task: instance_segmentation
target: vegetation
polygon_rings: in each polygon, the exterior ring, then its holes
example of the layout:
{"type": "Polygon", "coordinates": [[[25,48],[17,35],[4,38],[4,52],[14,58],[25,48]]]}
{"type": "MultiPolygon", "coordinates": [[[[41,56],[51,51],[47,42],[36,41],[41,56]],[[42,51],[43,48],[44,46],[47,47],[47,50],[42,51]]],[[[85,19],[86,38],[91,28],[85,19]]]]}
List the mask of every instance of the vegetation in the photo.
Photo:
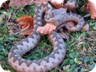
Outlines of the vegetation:
{"type": "MultiPolygon", "coordinates": [[[[65,41],[67,49],[66,57],[65,58],[61,64],[57,67],[50,71],[48,72],[87,72],[94,68],[96,60],[96,30],[95,32],[96,28],[96,21],[91,19],[87,17],[88,18],[85,18],[86,23],[88,23],[90,27],[90,30],[88,31],[83,30],[80,32],[68,33],[69,37],[69,40],[67,41],[65,41]]],[[[2,67],[6,70],[10,70],[12,72],[17,72],[9,66],[7,62],[8,53],[9,51],[15,43],[19,41],[23,38],[25,37],[20,35],[20,31],[18,30],[17,30],[11,34],[10,35],[9,31],[11,28],[14,29],[14,24],[13,26],[8,24],[9,22],[10,24],[10,18],[16,19],[17,18],[23,15],[29,15],[33,16],[34,14],[34,5],[27,5],[29,6],[25,6],[17,9],[18,8],[11,9],[13,8],[9,8],[9,9],[5,11],[6,10],[0,10],[0,15],[1,13],[0,20],[0,63],[2,63],[2,67]]],[[[42,38],[39,44],[32,50],[25,55],[24,58],[33,60],[42,58],[50,54],[52,50],[52,46],[49,42],[47,38],[47,36],[42,36],[42,38]]],[[[83,1],[79,0],[78,5],[79,3],[79,6],[77,10],[76,9],[76,13],[77,13],[83,16],[83,17],[87,14],[85,13],[80,11],[80,9],[78,9],[82,6],[82,2],[83,1]]]]}

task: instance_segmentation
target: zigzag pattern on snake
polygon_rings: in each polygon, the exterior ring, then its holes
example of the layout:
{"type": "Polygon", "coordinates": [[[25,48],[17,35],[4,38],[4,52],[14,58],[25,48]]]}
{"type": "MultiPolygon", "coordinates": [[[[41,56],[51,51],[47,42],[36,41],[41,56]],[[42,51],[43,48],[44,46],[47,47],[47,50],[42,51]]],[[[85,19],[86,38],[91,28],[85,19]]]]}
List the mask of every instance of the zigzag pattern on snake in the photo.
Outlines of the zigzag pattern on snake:
{"type": "MultiPolygon", "coordinates": [[[[34,20],[34,29],[32,34],[25,39],[22,40],[13,46],[8,55],[8,62],[16,71],[21,72],[45,72],[52,69],[53,68],[59,65],[63,60],[65,56],[66,52],[66,48],[64,42],[64,41],[60,35],[56,32],[54,31],[48,36],[50,41],[51,42],[53,46],[53,50],[51,54],[48,56],[42,59],[38,60],[34,60],[34,61],[23,59],[22,56],[29,51],[34,48],[39,41],[41,36],[39,32],[37,32],[37,28],[40,26],[42,26],[42,19],[43,19],[42,17],[44,13],[45,11],[45,13],[49,13],[52,9],[51,5],[49,3],[45,2],[43,3],[37,3],[36,6],[34,18],[35,22],[34,20]]],[[[77,27],[79,26],[81,28],[83,24],[78,25],[77,23],[78,26],[75,26],[77,27]]]]}

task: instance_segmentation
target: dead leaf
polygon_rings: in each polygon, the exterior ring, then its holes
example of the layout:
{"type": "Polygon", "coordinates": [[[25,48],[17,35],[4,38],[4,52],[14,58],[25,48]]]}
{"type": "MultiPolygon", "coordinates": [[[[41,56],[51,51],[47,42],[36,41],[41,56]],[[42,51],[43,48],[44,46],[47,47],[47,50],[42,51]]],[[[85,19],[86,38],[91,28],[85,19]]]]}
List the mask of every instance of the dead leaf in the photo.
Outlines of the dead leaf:
{"type": "Polygon", "coordinates": [[[21,26],[22,26],[21,35],[30,35],[32,33],[34,25],[33,22],[33,18],[30,16],[22,16],[18,18],[17,21],[17,23],[18,21],[21,26]]]}
{"type": "Polygon", "coordinates": [[[75,1],[66,1],[68,2],[64,4],[64,0],[57,0],[59,1],[55,0],[51,0],[52,5],[57,8],[65,8],[70,11],[77,8],[77,5],[75,1]]]}
{"type": "Polygon", "coordinates": [[[85,46],[84,48],[83,46],[82,51],[85,52],[86,50],[85,46]]]}
{"type": "Polygon", "coordinates": [[[85,4],[79,9],[84,12],[89,12],[87,4],[85,4]]]}
{"type": "Polygon", "coordinates": [[[76,0],[72,1],[68,0],[70,1],[67,1],[67,3],[65,5],[69,11],[71,11],[77,8],[79,6],[76,4],[76,0]]]}
{"type": "Polygon", "coordinates": [[[82,28],[86,31],[90,30],[89,29],[89,24],[84,24],[86,25],[82,28]]]}
{"type": "Polygon", "coordinates": [[[86,0],[82,0],[83,2],[83,6],[79,9],[84,12],[89,12],[89,11],[88,8],[89,10],[87,3],[88,5],[88,1],[86,0]]]}
{"type": "Polygon", "coordinates": [[[96,1],[94,0],[90,0],[88,3],[88,5],[90,13],[92,19],[96,19],[96,1]]]}
{"type": "Polygon", "coordinates": [[[23,5],[31,4],[33,1],[34,0],[10,0],[10,2],[9,6],[12,7],[16,7],[14,6],[19,7],[23,5]]]}
{"type": "Polygon", "coordinates": [[[87,32],[90,34],[93,39],[96,38],[96,31],[89,31],[91,32],[87,32]]]}
{"type": "Polygon", "coordinates": [[[55,0],[51,0],[51,4],[55,6],[57,8],[65,7],[66,8],[64,4],[63,6],[64,0],[57,0],[59,1],[55,0]]]}
{"type": "Polygon", "coordinates": [[[15,7],[20,7],[20,6],[32,4],[32,2],[36,2],[34,1],[39,2],[44,2],[49,0],[10,0],[10,2],[9,6],[13,8],[13,7],[17,6],[15,7]]]}

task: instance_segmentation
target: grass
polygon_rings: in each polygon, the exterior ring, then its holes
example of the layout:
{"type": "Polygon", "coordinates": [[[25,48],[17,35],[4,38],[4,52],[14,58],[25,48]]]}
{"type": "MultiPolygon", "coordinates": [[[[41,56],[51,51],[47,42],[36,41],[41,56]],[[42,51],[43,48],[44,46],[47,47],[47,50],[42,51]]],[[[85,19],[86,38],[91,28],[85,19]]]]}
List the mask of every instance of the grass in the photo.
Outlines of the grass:
{"type": "MultiPolygon", "coordinates": [[[[96,58],[96,31],[94,31],[94,28],[96,28],[96,21],[89,18],[84,20],[90,25],[90,30],[88,31],[83,30],[80,32],[68,33],[69,37],[69,41],[65,41],[66,47],[67,47],[67,51],[66,56],[62,63],[57,67],[53,69],[50,71],[48,72],[88,72],[95,66],[96,58]]],[[[24,38],[24,36],[20,36],[20,31],[18,30],[15,31],[15,33],[11,34],[10,35],[8,31],[10,30],[10,28],[14,29],[14,26],[11,26],[9,27],[8,23],[10,23],[7,18],[4,22],[4,20],[2,20],[3,16],[5,16],[5,14],[8,18],[12,17],[10,18],[17,18],[23,15],[29,15],[33,16],[34,14],[34,5],[28,5],[30,6],[25,6],[18,9],[14,8],[15,9],[11,9],[11,8],[6,11],[0,11],[1,16],[0,19],[0,62],[2,63],[2,67],[6,70],[10,70],[12,72],[16,72],[15,70],[8,65],[7,61],[8,53],[11,48],[15,43],[19,41],[23,38],[24,38]],[[7,13],[4,13],[5,12],[7,13]]],[[[49,41],[48,42],[47,36],[42,36],[40,43],[32,50],[29,52],[24,56],[22,57],[24,58],[33,60],[43,58],[48,55],[52,52],[52,46],[49,41]]],[[[78,7],[77,12],[77,13],[83,16],[87,14],[85,13],[80,11],[78,7]]],[[[82,5],[82,1],[78,0],[80,1],[78,3],[80,8],[82,5]]]]}

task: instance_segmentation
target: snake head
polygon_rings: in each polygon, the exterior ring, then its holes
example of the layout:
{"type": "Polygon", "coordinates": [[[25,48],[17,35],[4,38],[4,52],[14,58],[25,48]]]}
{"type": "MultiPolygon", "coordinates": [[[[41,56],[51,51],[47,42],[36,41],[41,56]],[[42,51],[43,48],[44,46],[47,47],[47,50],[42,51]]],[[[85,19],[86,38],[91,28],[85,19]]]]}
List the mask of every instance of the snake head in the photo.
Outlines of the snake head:
{"type": "Polygon", "coordinates": [[[64,14],[66,14],[66,9],[62,8],[58,9],[56,9],[51,11],[50,14],[52,14],[54,16],[64,14]]]}
{"type": "Polygon", "coordinates": [[[44,16],[46,16],[45,19],[46,22],[52,22],[57,24],[62,23],[63,19],[62,20],[63,16],[67,15],[66,14],[66,9],[62,8],[58,9],[55,9],[51,11],[44,16]]]}

